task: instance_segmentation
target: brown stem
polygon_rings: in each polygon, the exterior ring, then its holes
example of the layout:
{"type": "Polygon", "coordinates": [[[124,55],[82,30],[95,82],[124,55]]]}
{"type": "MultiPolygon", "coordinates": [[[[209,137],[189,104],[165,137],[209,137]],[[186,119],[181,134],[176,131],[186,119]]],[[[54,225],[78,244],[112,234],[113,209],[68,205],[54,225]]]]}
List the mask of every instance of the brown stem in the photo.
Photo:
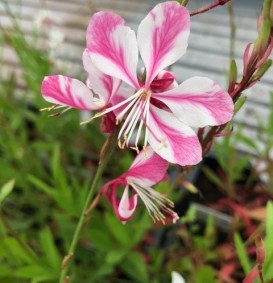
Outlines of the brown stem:
{"type": "Polygon", "coordinates": [[[230,1],[232,0],[216,0],[216,1],[210,4],[205,6],[190,13],[190,16],[194,16],[208,11],[216,7],[222,5],[220,6],[224,5],[230,1]]]}

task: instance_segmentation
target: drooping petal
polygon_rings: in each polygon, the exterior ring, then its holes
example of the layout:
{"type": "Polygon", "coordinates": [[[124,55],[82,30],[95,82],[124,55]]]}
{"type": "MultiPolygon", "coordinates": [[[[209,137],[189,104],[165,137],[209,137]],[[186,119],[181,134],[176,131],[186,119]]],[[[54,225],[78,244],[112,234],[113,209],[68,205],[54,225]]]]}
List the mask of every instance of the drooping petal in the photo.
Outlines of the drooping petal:
{"type": "Polygon", "coordinates": [[[121,199],[119,203],[118,210],[118,216],[120,220],[125,221],[129,220],[133,215],[137,206],[138,195],[136,193],[131,197],[129,197],[129,188],[127,185],[126,188],[125,188],[121,199]]]}
{"type": "Polygon", "coordinates": [[[185,81],[176,88],[163,93],[157,93],[153,94],[154,98],[158,99],[167,105],[176,117],[187,124],[194,127],[201,127],[219,125],[226,123],[232,118],[234,106],[231,98],[227,92],[210,79],[203,77],[194,77],[185,81]]]}
{"type": "Polygon", "coordinates": [[[111,204],[117,217],[120,221],[126,221],[130,219],[132,217],[137,205],[137,195],[135,194],[130,197],[129,196],[129,190],[128,185],[125,179],[122,175],[120,177],[109,182],[104,185],[102,189],[102,192],[106,197],[111,204]],[[123,193],[121,200],[118,199],[117,192],[118,188],[122,186],[122,187],[126,186],[123,193]]]}
{"type": "Polygon", "coordinates": [[[139,85],[136,72],[138,57],[138,52],[135,32],[128,27],[124,26],[124,20],[119,16],[111,12],[98,12],[93,15],[90,21],[87,31],[87,48],[90,53],[92,61],[103,73],[120,79],[126,82],[137,89],[139,85]]]}
{"type": "Polygon", "coordinates": [[[80,81],[72,78],[60,75],[54,75],[45,77],[42,83],[41,87],[41,91],[42,95],[46,101],[59,105],[66,106],[82,110],[97,110],[105,105],[104,101],[94,97],[92,93],[86,85],[80,81]]]}
{"type": "Polygon", "coordinates": [[[188,12],[185,7],[174,1],[168,1],[170,2],[161,3],[155,6],[139,25],[137,39],[140,53],[146,67],[146,87],[149,87],[152,81],[157,74],[166,67],[172,64],[180,58],[185,52],[188,44],[188,40],[190,23],[190,17],[188,12]]]}
{"type": "Polygon", "coordinates": [[[111,96],[115,94],[118,90],[121,84],[121,80],[105,74],[103,73],[93,64],[87,49],[85,49],[82,59],[83,59],[83,65],[85,69],[88,73],[88,80],[87,84],[89,88],[93,90],[99,97],[107,103],[111,98],[111,96]]]}
{"type": "Polygon", "coordinates": [[[188,165],[192,165],[196,164],[201,161],[202,157],[202,151],[201,146],[197,137],[194,131],[188,126],[179,120],[171,113],[151,105],[150,109],[148,126],[149,132],[148,137],[148,141],[151,146],[156,153],[169,162],[178,164],[182,166],[188,165]]]}
{"type": "Polygon", "coordinates": [[[142,150],[136,157],[129,170],[126,174],[126,180],[133,180],[133,182],[144,188],[150,187],[159,182],[163,180],[166,176],[168,166],[168,162],[160,157],[159,155],[155,153],[153,149],[149,145],[147,148],[142,150]]]}

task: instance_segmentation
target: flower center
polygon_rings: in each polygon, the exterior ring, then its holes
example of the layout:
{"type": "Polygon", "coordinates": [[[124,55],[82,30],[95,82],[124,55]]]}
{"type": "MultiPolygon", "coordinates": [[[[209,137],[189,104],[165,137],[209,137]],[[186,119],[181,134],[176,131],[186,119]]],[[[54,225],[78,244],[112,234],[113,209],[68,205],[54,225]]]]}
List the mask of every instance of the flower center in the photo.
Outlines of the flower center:
{"type": "Polygon", "coordinates": [[[92,117],[81,123],[81,124],[85,124],[98,117],[102,116],[119,108],[126,105],[122,111],[116,116],[116,122],[117,126],[122,120],[123,123],[118,136],[118,145],[122,150],[125,146],[136,150],[138,154],[139,152],[138,144],[143,126],[145,124],[145,132],[143,148],[147,146],[149,127],[148,129],[149,117],[149,111],[151,95],[151,91],[148,89],[142,88],[134,94],[125,100],[96,114],[92,117]],[[133,147],[131,141],[134,140],[133,147]]]}
{"type": "Polygon", "coordinates": [[[118,138],[118,143],[119,147],[123,149],[125,145],[135,150],[139,153],[138,144],[143,126],[144,125],[146,126],[145,130],[144,145],[144,149],[147,145],[148,133],[148,128],[147,126],[149,118],[149,110],[151,94],[150,90],[146,89],[141,89],[138,96],[127,105],[122,112],[117,115],[116,120],[117,124],[124,119],[124,121],[119,133],[118,138]],[[136,135],[134,138],[134,146],[130,146],[130,142],[133,138],[134,133],[136,135]]]}

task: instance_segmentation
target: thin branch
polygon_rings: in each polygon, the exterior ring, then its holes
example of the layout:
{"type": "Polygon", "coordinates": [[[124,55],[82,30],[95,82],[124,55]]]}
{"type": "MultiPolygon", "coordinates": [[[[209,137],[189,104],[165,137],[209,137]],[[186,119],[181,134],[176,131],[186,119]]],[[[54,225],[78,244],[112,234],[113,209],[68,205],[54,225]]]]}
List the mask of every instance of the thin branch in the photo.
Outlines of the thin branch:
{"type": "Polygon", "coordinates": [[[219,6],[223,6],[224,5],[230,1],[232,0],[216,0],[216,1],[210,4],[205,6],[190,13],[190,16],[194,16],[208,11],[219,6]]]}

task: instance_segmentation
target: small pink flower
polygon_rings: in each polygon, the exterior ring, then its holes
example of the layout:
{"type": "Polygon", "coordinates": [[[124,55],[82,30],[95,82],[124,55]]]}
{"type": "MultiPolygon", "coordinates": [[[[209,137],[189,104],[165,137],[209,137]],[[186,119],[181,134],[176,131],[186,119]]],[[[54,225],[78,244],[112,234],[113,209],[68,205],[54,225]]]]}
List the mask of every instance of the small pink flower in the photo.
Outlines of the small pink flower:
{"type": "Polygon", "coordinates": [[[116,124],[123,122],[118,137],[118,143],[121,148],[130,147],[139,152],[138,146],[142,131],[145,128],[143,144],[144,148],[149,144],[158,155],[170,162],[182,165],[192,165],[198,163],[202,157],[202,150],[197,135],[191,127],[204,128],[202,127],[224,124],[232,118],[233,112],[233,103],[228,93],[210,79],[203,77],[193,77],[178,85],[172,74],[163,70],[168,66],[174,63],[185,53],[188,43],[190,23],[190,17],[186,8],[173,1],[169,1],[155,6],[140,24],[136,37],[135,32],[125,25],[123,19],[115,13],[102,11],[92,15],[87,31],[87,48],[84,54],[84,65],[89,74],[89,88],[74,80],[66,79],[64,86],[63,76],[54,76],[45,79],[42,86],[42,94],[49,102],[81,109],[96,109],[103,108],[105,109],[84,122],[88,122],[95,118],[114,111],[116,118],[116,124]],[[137,78],[138,50],[145,65],[144,80],[137,78]],[[133,87],[132,93],[119,87],[122,81],[133,87]],[[96,93],[97,97],[92,93],[96,93]]]}
{"type": "Polygon", "coordinates": [[[178,219],[178,215],[169,208],[173,207],[173,203],[163,195],[152,189],[153,188],[150,187],[166,178],[166,171],[168,167],[168,162],[163,159],[154,152],[152,148],[148,146],[147,148],[139,153],[128,171],[117,178],[107,183],[102,189],[103,192],[112,205],[115,213],[119,220],[125,222],[129,220],[133,215],[137,206],[138,197],[143,201],[150,215],[155,222],[160,221],[165,222],[166,215],[170,217],[175,221],[178,219]],[[118,199],[117,192],[120,186],[125,186],[121,199],[118,199]]]}

